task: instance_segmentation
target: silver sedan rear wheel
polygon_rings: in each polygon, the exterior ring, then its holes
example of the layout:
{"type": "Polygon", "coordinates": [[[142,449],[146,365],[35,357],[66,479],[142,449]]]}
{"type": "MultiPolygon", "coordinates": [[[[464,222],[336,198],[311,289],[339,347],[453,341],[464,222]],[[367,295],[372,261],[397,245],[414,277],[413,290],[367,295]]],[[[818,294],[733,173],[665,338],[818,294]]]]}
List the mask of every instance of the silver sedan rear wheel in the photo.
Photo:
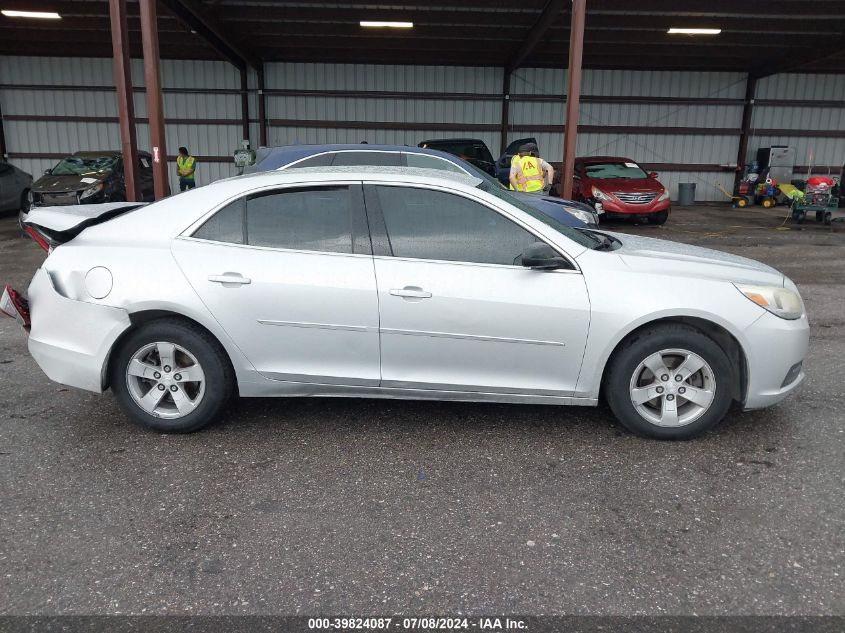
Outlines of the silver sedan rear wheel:
{"type": "Polygon", "coordinates": [[[681,427],[692,423],[706,413],[714,401],[716,386],[715,374],[709,364],[699,355],[688,350],[673,348],[661,350],[650,355],[637,366],[630,380],[630,397],[636,411],[644,420],[661,427],[681,427]]]}
{"type": "Polygon", "coordinates": [[[179,419],[195,411],[205,396],[206,381],[203,369],[196,357],[187,349],[171,342],[158,341],[145,345],[132,354],[125,370],[126,383],[131,398],[143,411],[152,416],[165,419],[179,419]]]}

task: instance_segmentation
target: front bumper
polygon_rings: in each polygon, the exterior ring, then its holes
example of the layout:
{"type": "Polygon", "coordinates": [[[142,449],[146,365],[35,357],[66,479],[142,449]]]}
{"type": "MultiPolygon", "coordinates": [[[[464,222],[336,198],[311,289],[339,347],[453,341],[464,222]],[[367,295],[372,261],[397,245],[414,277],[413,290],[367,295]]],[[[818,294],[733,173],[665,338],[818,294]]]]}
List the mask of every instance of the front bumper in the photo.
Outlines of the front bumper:
{"type": "Polygon", "coordinates": [[[650,215],[664,211],[669,211],[671,206],[671,200],[655,201],[644,204],[629,204],[613,199],[611,200],[593,200],[593,205],[600,204],[603,213],[609,216],[617,215],[632,216],[641,216],[650,215]]]}
{"type": "Polygon", "coordinates": [[[778,403],[798,387],[804,379],[803,362],[806,356],[809,342],[809,325],[806,315],[797,320],[784,320],[768,312],[746,329],[746,355],[748,363],[748,384],[744,406],[746,410],[764,408],[778,403]]]}
{"type": "Polygon", "coordinates": [[[28,344],[30,353],[44,373],[52,380],[58,383],[98,393],[103,391],[105,369],[109,354],[116,340],[130,325],[128,313],[124,310],[107,306],[68,299],[56,291],[45,268],[39,268],[29,287],[28,296],[32,326],[28,344]]]}

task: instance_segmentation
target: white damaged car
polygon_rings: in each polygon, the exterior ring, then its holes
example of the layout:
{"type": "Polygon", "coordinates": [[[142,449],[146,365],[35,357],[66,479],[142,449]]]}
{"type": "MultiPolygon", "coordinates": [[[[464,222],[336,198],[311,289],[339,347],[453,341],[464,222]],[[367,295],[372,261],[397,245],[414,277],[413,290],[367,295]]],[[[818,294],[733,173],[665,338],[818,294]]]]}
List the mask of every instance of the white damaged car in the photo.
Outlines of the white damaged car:
{"type": "Polygon", "coordinates": [[[412,168],[356,167],[265,172],[221,181],[151,204],[82,205],[71,212],[35,208],[27,219],[26,230],[51,253],[33,279],[26,300],[8,286],[0,307],[29,327],[29,351],[48,377],[60,383],[99,393],[110,389],[130,419],[158,431],[187,433],[213,422],[230,396],[346,396],[594,406],[604,397],[618,420],[635,433],[657,438],[687,439],[719,423],[734,402],[749,410],[780,402],[801,383],[810,327],[796,286],[780,272],[752,260],[677,243],[564,226],[489,183],[467,176],[412,168]]]}

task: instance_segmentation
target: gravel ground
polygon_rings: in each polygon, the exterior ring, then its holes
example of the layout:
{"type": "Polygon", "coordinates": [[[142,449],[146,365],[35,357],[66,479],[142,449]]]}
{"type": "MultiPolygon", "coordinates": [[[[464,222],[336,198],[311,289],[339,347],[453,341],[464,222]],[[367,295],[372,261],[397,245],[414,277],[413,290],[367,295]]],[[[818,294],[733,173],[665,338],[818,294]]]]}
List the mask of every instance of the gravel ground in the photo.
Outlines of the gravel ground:
{"type": "MultiPolygon", "coordinates": [[[[663,443],[637,439],[617,427],[606,409],[362,400],[246,400],[233,403],[222,423],[201,434],[168,437],[129,426],[111,398],[63,388],[47,380],[27,354],[25,334],[8,318],[0,322],[0,614],[493,614],[845,614],[845,408],[841,403],[845,349],[845,235],[811,223],[801,230],[776,230],[785,212],[699,206],[676,210],[666,227],[618,225],[619,230],[708,246],[759,259],[784,271],[799,284],[811,317],[812,339],[805,386],[781,405],[763,412],[735,413],[713,433],[689,443],[663,443]]],[[[41,258],[33,243],[19,239],[14,217],[0,217],[0,278],[23,290],[41,258]]]]}

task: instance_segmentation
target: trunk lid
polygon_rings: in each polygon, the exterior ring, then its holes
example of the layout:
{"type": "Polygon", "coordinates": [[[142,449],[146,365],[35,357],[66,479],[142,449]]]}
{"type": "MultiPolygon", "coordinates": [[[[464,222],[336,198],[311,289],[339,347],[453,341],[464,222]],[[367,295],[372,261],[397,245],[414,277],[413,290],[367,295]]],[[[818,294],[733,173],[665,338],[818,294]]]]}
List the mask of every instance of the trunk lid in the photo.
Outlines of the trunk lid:
{"type": "Polygon", "coordinates": [[[109,203],[52,207],[36,207],[32,208],[23,224],[25,229],[46,250],[67,242],[73,239],[88,227],[103,223],[117,216],[145,205],[143,202],[115,202],[109,203]],[[42,241],[46,243],[46,248],[42,241]]]}

